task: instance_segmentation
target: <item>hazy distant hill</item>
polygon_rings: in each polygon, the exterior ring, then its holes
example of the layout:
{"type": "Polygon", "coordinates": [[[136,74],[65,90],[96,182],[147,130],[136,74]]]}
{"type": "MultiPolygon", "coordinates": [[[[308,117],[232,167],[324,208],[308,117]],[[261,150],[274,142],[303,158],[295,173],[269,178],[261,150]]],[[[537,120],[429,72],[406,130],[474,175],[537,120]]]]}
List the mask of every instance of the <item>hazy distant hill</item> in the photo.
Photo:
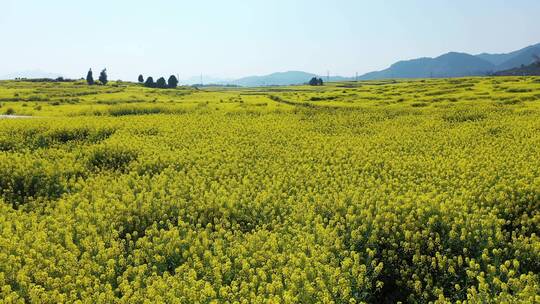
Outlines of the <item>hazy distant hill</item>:
{"type": "Polygon", "coordinates": [[[28,71],[24,71],[12,73],[6,75],[2,75],[1,74],[0,79],[7,80],[5,79],[25,78],[30,79],[49,78],[54,79],[63,75],[59,73],[52,73],[46,72],[39,70],[30,70],[28,71]]]}
{"type": "Polygon", "coordinates": [[[283,85],[300,84],[308,82],[312,77],[317,77],[317,75],[300,71],[290,71],[286,72],[280,72],[262,76],[251,76],[242,78],[228,82],[226,83],[242,86],[252,87],[257,86],[266,86],[283,85]]]}
{"type": "Polygon", "coordinates": [[[497,70],[504,70],[519,67],[522,65],[529,65],[535,61],[533,55],[537,55],[540,56],[540,45],[529,47],[524,49],[519,52],[514,56],[503,63],[497,66],[497,70]]]}
{"type": "MultiPolygon", "coordinates": [[[[204,84],[219,84],[226,83],[232,81],[231,79],[211,76],[203,75],[202,82],[204,84]]],[[[180,80],[180,83],[190,85],[201,84],[201,77],[199,76],[194,76],[189,78],[180,80]]]]}
{"type": "MultiPolygon", "coordinates": [[[[281,72],[273,73],[268,75],[256,76],[252,76],[246,77],[231,81],[223,82],[220,84],[231,84],[235,85],[248,87],[263,86],[272,86],[295,85],[308,83],[310,79],[314,77],[321,78],[325,81],[328,81],[328,77],[306,72],[300,71],[288,71],[286,72],[281,72]]],[[[352,80],[352,78],[339,76],[330,76],[329,81],[347,81],[352,80]]]]}
{"type": "Polygon", "coordinates": [[[483,53],[475,56],[464,53],[451,52],[435,58],[422,58],[405,61],[401,61],[394,64],[387,69],[380,71],[368,73],[359,78],[363,80],[394,78],[408,78],[449,77],[480,76],[490,74],[494,72],[516,68],[522,65],[528,65],[534,62],[533,54],[540,55],[540,44],[536,44],[507,54],[493,54],[483,53]]]}
{"type": "Polygon", "coordinates": [[[495,65],[499,65],[510,59],[514,56],[515,56],[514,52],[506,54],[494,54],[484,53],[476,55],[476,57],[480,58],[489,62],[495,65]]]}
{"type": "Polygon", "coordinates": [[[533,58],[532,55],[535,54],[540,55],[540,43],[509,53],[505,54],[493,54],[483,53],[475,56],[483,59],[488,61],[496,65],[498,70],[502,70],[507,68],[511,68],[519,66],[522,64],[527,65],[533,62],[533,58]]]}
{"type": "Polygon", "coordinates": [[[396,78],[418,78],[441,77],[454,77],[484,74],[489,71],[493,71],[495,67],[492,63],[469,54],[452,52],[435,58],[423,58],[397,62],[385,70],[366,74],[360,77],[360,79],[373,79],[396,78]]]}

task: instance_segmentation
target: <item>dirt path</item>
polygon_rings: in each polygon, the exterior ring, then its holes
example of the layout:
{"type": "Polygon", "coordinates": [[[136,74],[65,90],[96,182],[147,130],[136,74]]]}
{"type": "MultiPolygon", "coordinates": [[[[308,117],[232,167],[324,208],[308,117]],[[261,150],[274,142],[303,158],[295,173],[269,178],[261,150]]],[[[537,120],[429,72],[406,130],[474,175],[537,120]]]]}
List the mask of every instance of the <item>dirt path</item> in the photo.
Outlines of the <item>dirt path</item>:
{"type": "Polygon", "coordinates": [[[21,119],[34,118],[31,116],[14,115],[0,115],[0,119],[21,119]]]}

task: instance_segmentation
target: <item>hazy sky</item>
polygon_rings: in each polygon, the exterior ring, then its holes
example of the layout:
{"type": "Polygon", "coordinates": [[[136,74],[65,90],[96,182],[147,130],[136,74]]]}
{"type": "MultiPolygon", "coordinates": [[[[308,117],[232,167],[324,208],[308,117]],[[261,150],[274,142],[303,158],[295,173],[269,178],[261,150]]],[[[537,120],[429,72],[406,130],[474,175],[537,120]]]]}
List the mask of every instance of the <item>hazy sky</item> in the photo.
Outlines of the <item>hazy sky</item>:
{"type": "Polygon", "coordinates": [[[233,78],[247,75],[272,73],[276,71],[299,70],[321,74],[330,69],[331,74],[352,75],[385,68],[394,61],[425,56],[436,56],[449,51],[478,52],[506,52],[540,42],[540,0],[534,0],[335,0],[230,0],[226,1],[120,0],[0,0],[0,75],[19,71],[39,69],[44,71],[61,73],[69,77],[83,77],[90,66],[96,71],[106,66],[112,79],[135,80],[139,73],[156,76],[178,74],[183,78],[201,74],[233,78]]]}

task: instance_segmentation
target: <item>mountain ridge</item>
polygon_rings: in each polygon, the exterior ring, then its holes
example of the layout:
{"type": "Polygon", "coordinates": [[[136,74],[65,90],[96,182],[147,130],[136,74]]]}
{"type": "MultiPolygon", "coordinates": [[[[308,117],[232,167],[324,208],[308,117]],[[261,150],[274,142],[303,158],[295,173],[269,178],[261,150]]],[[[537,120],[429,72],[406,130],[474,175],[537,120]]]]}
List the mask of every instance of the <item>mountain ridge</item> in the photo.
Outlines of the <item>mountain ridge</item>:
{"type": "Polygon", "coordinates": [[[496,54],[483,53],[476,55],[472,55],[467,53],[451,52],[444,54],[434,58],[428,57],[424,57],[396,62],[386,69],[379,71],[370,72],[360,76],[360,80],[371,80],[391,78],[426,78],[433,77],[437,78],[475,76],[480,76],[492,74],[496,72],[520,67],[522,65],[528,65],[534,62],[533,54],[540,55],[540,42],[510,53],[496,54]]]}

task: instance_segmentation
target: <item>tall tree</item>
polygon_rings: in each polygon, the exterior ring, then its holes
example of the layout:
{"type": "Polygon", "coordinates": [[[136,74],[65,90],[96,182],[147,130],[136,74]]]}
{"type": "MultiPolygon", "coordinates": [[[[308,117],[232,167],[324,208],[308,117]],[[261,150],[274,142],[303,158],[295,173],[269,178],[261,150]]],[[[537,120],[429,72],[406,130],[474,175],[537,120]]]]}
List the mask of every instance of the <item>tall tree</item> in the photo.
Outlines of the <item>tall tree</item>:
{"type": "Polygon", "coordinates": [[[309,85],[313,86],[317,86],[318,84],[318,79],[315,77],[314,77],[309,81],[309,85]]]}
{"type": "Polygon", "coordinates": [[[93,85],[94,83],[93,74],[91,69],[90,68],[87,74],[86,79],[86,80],[88,84],[89,85],[93,85]]]}
{"type": "Polygon", "coordinates": [[[324,83],[322,79],[323,78],[319,78],[317,81],[317,85],[320,86],[322,86],[324,83]]]}
{"type": "Polygon", "coordinates": [[[179,82],[176,76],[172,75],[171,75],[168,80],[168,88],[175,88],[177,87],[179,82]]]}
{"type": "Polygon", "coordinates": [[[156,81],[156,87],[159,88],[167,88],[167,84],[165,80],[165,78],[161,77],[156,81]]]}
{"type": "Polygon", "coordinates": [[[139,74],[138,81],[139,83],[143,83],[144,82],[144,78],[142,74],[140,76],[139,74]]]}
{"type": "Polygon", "coordinates": [[[153,79],[150,75],[150,77],[148,77],[144,84],[145,88],[146,87],[152,88],[155,87],[155,84],[153,79]]]}
{"type": "Polygon", "coordinates": [[[106,85],[108,82],[108,77],[106,71],[106,69],[103,69],[100,74],[99,79],[100,82],[104,85],[106,85]]]}

